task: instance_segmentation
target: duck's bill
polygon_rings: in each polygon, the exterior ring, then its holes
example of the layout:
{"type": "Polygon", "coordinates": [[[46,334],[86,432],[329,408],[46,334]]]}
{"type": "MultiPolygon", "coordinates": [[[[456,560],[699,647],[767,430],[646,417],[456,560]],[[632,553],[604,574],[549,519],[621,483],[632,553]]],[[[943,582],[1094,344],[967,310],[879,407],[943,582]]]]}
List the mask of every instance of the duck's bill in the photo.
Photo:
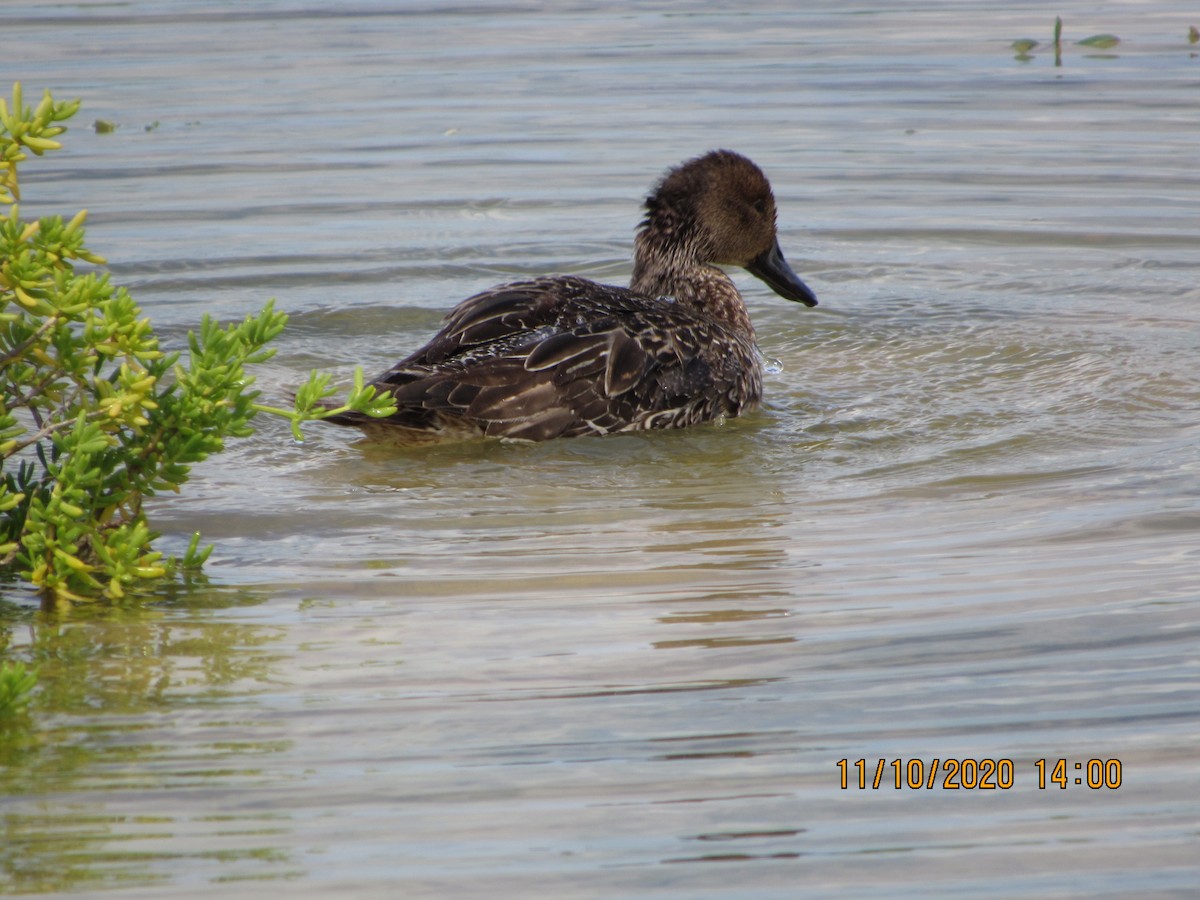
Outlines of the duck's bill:
{"type": "Polygon", "coordinates": [[[764,282],[776,293],[786,299],[802,303],[809,307],[815,307],[818,302],[816,296],[800,279],[791,268],[784,257],[777,241],[770,248],[761,254],[746,267],[749,272],[764,282]]]}

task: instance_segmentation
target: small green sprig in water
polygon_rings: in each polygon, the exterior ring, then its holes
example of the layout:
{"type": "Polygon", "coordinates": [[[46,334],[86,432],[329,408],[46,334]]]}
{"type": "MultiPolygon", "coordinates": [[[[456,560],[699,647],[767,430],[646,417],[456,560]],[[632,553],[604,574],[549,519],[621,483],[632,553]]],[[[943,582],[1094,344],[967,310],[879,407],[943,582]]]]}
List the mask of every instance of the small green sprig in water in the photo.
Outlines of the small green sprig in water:
{"type": "Polygon", "coordinates": [[[13,718],[26,710],[34,688],[37,683],[37,672],[27,670],[22,662],[0,662],[0,723],[7,719],[13,718]]]}
{"type": "Polygon", "coordinates": [[[335,407],[324,402],[337,394],[337,389],[330,386],[331,378],[329,374],[313,370],[307,382],[297,390],[293,409],[256,405],[255,410],[281,416],[290,420],[293,437],[298,441],[304,441],[302,423],[323,419],[333,415],[355,410],[376,418],[390,416],[396,412],[394,398],[389,394],[379,394],[373,385],[364,385],[362,368],[356,368],[354,378],[354,383],[344,404],[335,407]]]}

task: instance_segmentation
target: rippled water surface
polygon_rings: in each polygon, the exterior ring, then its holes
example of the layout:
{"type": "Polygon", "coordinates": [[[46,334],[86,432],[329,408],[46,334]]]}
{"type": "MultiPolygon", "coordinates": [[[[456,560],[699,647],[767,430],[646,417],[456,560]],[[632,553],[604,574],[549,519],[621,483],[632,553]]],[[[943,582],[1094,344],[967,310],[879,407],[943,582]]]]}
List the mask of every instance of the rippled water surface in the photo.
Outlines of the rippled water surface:
{"type": "Polygon", "coordinates": [[[417,346],[455,301],[503,279],[555,271],[625,282],[640,199],[665,167],[718,145],[746,152],[773,178],[785,253],[822,300],[815,311],[784,302],[738,273],[772,368],[765,410],[719,427],[536,445],[477,443],[402,451],[314,425],[300,446],[276,420],[199,468],[184,493],[155,503],[163,548],[178,553],[196,528],[217,545],[203,582],[171,588],[143,607],[44,614],[18,583],[0,600],[0,650],[41,668],[32,726],[5,742],[0,782],[0,892],[165,896],[842,896],[1187,896],[1199,881],[1200,675],[1200,172],[1196,165],[1200,62],[1178,3],[918,4],[627,4],[620,12],[590,4],[181,3],[0,5],[0,80],[85,101],[64,152],[26,165],[24,214],[90,210],[89,239],[175,347],[205,312],[238,319],[273,297],[293,318],[258,384],[280,401],[316,365],[348,379],[357,363],[376,373],[417,346]],[[895,788],[893,764],[964,758],[1012,760],[1011,788],[895,788]],[[1088,788],[1089,760],[1119,761],[1120,787],[1088,788]],[[1072,42],[1105,31],[1123,42],[1102,52],[1072,42]],[[1064,18],[1063,65],[1054,66],[1052,14],[1064,18]],[[1043,41],[1024,62],[1008,46],[1025,36],[1043,41]],[[1049,778],[1063,758],[1066,788],[1049,778]]]}

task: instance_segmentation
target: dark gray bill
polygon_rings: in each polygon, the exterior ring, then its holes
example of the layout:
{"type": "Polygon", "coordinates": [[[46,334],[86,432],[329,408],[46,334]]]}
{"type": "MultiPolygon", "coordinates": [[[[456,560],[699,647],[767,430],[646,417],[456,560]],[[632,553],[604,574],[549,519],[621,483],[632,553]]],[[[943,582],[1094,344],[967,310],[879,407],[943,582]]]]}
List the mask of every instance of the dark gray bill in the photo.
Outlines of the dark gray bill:
{"type": "Polygon", "coordinates": [[[815,307],[818,301],[815,295],[800,279],[791,268],[784,257],[777,241],[770,248],[762,253],[749,264],[746,269],[769,286],[778,295],[787,299],[802,303],[809,307],[815,307]]]}

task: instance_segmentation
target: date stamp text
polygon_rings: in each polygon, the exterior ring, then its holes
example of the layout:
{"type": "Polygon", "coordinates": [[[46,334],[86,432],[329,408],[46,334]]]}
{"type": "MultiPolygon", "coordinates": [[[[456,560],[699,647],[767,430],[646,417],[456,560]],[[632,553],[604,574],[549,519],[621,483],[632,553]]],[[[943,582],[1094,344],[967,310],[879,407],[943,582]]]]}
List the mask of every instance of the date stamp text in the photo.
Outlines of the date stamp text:
{"type": "MultiPolygon", "coordinates": [[[[840,789],[877,790],[1010,790],[1018,783],[1017,766],[1008,758],[865,759],[852,760],[844,758],[836,762],[840,789]]],[[[1080,760],[1042,758],[1034,761],[1030,775],[1035,778],[1038,790],[1057,788],[1064,791],[1070,786],[1085,787],[1092,790],[1116,790],[1122,785],[1122,764],[1120,760],[1095,758],[1080,760]]]]}

